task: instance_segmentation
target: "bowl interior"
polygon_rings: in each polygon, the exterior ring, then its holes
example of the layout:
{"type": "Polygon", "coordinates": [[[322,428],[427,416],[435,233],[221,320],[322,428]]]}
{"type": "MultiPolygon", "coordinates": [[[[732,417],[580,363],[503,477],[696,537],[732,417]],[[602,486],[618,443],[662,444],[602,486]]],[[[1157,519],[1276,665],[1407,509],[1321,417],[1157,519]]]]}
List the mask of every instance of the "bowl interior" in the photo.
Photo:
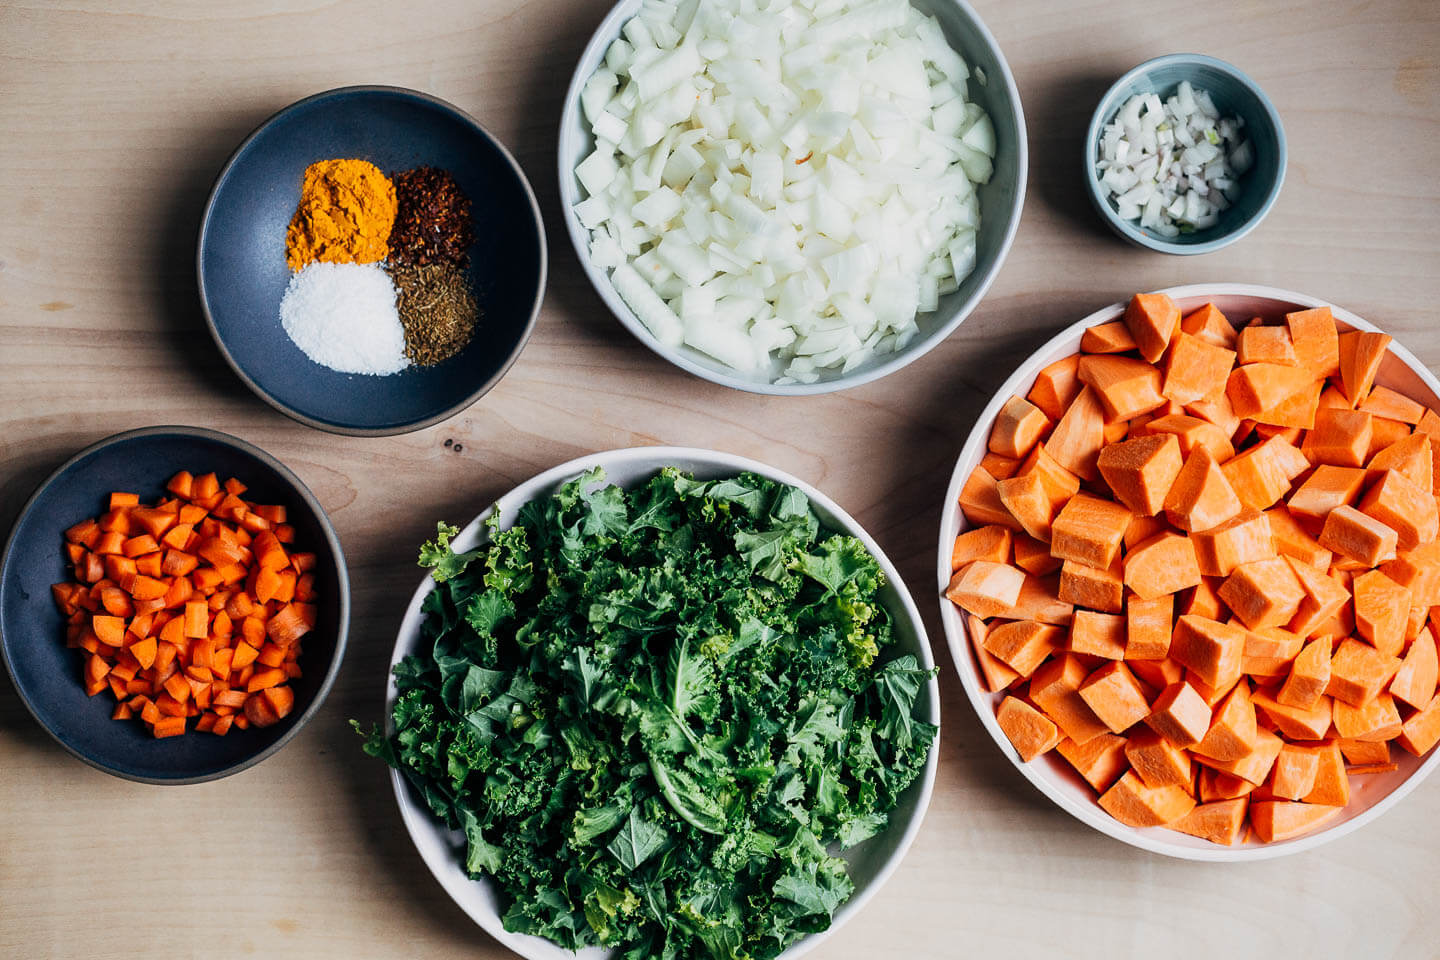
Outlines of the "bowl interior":
{"type": "Polygon", "coordinates": [[[1273,204],[1284,178],[1285,152],[1283,129],[1272,105],[1252,80],[1229,64],[1205,56],[1175,55],[1147,62],[1124,76],[1105,96],[1095,114],[1086,145],[1087,182],[1093,199],[1109,224],[1125,238],[1155,249],[1194,253],[1207,252],[1222,243],[1233,241],[1259,222],[1273,204]],[[1236,202],[1221,215],[1213,227],[1172,238],[1163,237],[1135,221],[1120,220],[1094,169],[1104,125],[1111,122],[1125,102],[1133,95],[1155,92],[1164,100],[1173,94],[1183,80],[1188,80],[1196,90],[1208,90],[1221,116],[1238,116],[1244,120],[1244,134],[1253,145],[1255,160],[1250,170],[1239,180],[1242,190],[1236,202]]]}
{"type": "Polygon", "coordinates": [[[312,425],[341,432],[396,432],[442,419],[477,398],[504,373],[528,337],[544,288],[543,229],[528,182],[503,147],[465,115],[447,104],[421,94],[387,87],[338,90],[301,101],[271,118],[242,145],[217,180],[202,228],[198,256],[201,293],[216,339],[237,371],[256,391],[285,412],[312,425]],[[303,171],[314,161],[338,157],[367,159],[389,174],[425,164],[449,170],[472,201],[476,240],[471,250],[469,274],[482,314],[473,339],[459,354],[433,367],[411,367],[395,375],[380,377],[339,373],[311,361],[286,335],[279,319],[279,304],[291,276],[285,261],[285,232],[299,199],[303,171]]]}
{"type": "Polygon", "coordinates": [[[164,429],[130,433],[81,454],[44,485],[16,524],[0,572],[0,643],[17,689],[35,717],[61,744],[94,766],[126,778],[154,782],[179,782],[208,779],[239,769],[274,749],[308,718],[332,679],[344,624],[343,561],[330,547],[326,523],[283,473],[265,460],[206,431],[179,433],[164,429]],[[87,698],[80,681],[82,652],[65,648],[64,620],[51,598],[50,585],[70,578],[63,551],[63,532],[68,526],[103,513],[110,491],[136,492],[144,504],[160,497],[170,476],[182,469],[236,477],[249,487],[246,499],[285,505],[299,548],[317,553],[318,615],[317,628],[304,639],[303,676],[290,682],[297,696],[294,714],[270,728],[233,731],[223,738],[197,733],[161,740],[153,739],[138,721],[116,722],[109,717],[115,701],[109,691],[87,698]]]}
{"type": "MultiPolygon", "coordinates": [[[[1028,763],[1022,762],[995,719],[995,710],[1004,694],[986,693],[962,616],[954,605],[941,595],[941,617],[950,651],[963,685],[982,722],[1001,749],[1032,783],[1066,811],[1105,834],[1151,851],[1188,859],[1219,860],[1260,859],[1298,852],[1362,826],[1396,802],[1440,762],[1440,750],[1421,760],[1400,749],[1391,750],[1397,771],[1350,778],[1351,804],[1319,830],[1285,842],[1266,844],[1246,842],[1228,848],[1163,828],[1131,828],[1113,819],[1098,806],[1093,789],[1054,751],[1028,763]]],[[[1025,395],[1042,367],[1077,351],[1085,328],[1120,318],[1124,303],[1103,309],[1063,331],[1031,357],[1007,381],[978,420],[959,457],[942,517],[937,575],[942,593],[950,577],[949,552],[955,536],[970,527],[958,505],[959,489],[985,453],[990,427],[1001,405],[1013,394],[1025,395]]],[[[1185,286],[1167,291],[1185,314],[1211,301],[1234,323],[1243,324],[1256,315],[1272,321],[1289,311],[1324,305],[1324,301],[1296,293],[1237,284],[1185,286]]],[[[1393,343],[1376,381],[1440,410],[1440,384],[1409,351],[1393,343]]],[[[1377,329],[1354,314],[1331,306],[1340,329],[1377,329]]]]}
{"type": "Polygon", "coordinates": [[[997,150],[991,182],[978,188],[981,210],[975,269],[958,289],[941,297],[937,311],[918,315],[919,334],[901,352],[875,357],[848,372],[826,371],[817,384],[773,385],[784,365],[774,360],[768,376],[745,375],[688,346],[675,348],[662,344],[643,326],[615,291],[606,270],[595,267],[589,259],[589,232],[574,215],[574,207],[584,196],[574,169],[594,148],[594,138],[580,108],[579,93],[628,19],[640,11],[642,0],[622,0],[601,25],[579,62],[563,111],[558,155],[560,185],[567,227],[589,280],[618,319],[652,350],[694,374],[724,385],[770,394],[814,394],[857,385],[893,372],[936,346],[973,310],[999,271],[1018,224],[1025,188],[1027,153],[1023,114],[1010,71],[996,42],[973,9],[962,0],[911,0],[916,9],[936,17],[950,45],[964,57],[972,72],[968,87],[969,99],[986,109],[996,129],[997,150]]]}
{"type": "MultiPolygon", "coordinates": [[[[834,503],[804,482],[756,462],[724,454],[686,448],[638,448],[598,454],[562,464],[522,484],[496,502],[502,518],[514,518],[522,505],[554,492],[562,484],[595,465],[604,466],[608,481],[628,487],[651,477],[663,466],[673,465],[704,479],[751,471],[800,487],[809,497],[826,528],[855,535],[876,556],[888,579],[883,598],[895,621],[894,644],[885,656],[913,655],[928,668],[934,664],[919,613],[896,570],[870,536],[834,503]]],[[[464,836],[436,821],[400,772],[391,770],[392,782],[407,830],[430,870],[456,903],[481,926],[510,949],[531,960],[573,960],[577,956],[544,939],[505,931],[500,921],[501,905],[489,881],[471,881],[462,870],[464,836]]],[[[917,831],[930,797],[939,750],[938,740],[923,775],[903,795],[885,831],[841,855],[849,862],[856,893],[836,911],[831,928],[792,944],[781,956],[793,959],[816,945],[862,908],[898,865],[917,831]]],[[[420,647],[421,601],[435,586],[428,576],[417,590],[404,617],[392,658],[392,666],[420,647]]],[[[939,684],[933,677],[917,702],[917,714],[927,721],[939,725],[939,684]]],[[[468,525],[454,541],[455,550],[471,549],[483,540],[484,523],[493,510],[488,509],[468,525]]],[[[591,947],[577,954],[584,960],[603,960],[609,952],[591,947]]],[[[396,693],[393,675],[387,683],[386,718],[396,693]]]]}

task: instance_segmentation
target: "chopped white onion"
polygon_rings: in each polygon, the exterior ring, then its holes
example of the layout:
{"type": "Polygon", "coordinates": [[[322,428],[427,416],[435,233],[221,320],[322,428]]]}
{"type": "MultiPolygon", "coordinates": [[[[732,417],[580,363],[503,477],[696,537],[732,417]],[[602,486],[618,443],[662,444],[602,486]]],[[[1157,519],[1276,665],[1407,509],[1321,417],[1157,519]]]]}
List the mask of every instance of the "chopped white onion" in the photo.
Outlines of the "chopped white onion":
{"type": "Polygon", "coordinates": [[[1174,94],[1163,102],[1153,93],[1132,95],[1102,131],[1095,164],[1096,177],[1123,220],[1139,220],[1140,226],[1168,238],[1213,226],[1239,195],[1238,180],[1255,162],[1250,142],[1242,138],[1243,118],[1221,118],[1208,92],[1194,89],[1188,81],[1181,81],[1174,94]]]}
{"type": "Polygon", "coordinates": [[[932,310],[975,269],[980,209],[973,185],[989,181],[997,148],[995,128],[983,109],[968,101],[969,65],[947,43],[939,23],[904,0],[810,0],[757,4],[752,0],[647,0],[582,89],[581,107],[597,146],[575,169],[586,196],[576,207],[577,218],[591,233],[591,259],[611,273],[615,290],[656,338],[671,346],[683,343],[739,371],[785,381],[813,382],[830,370],[850,371],[876,355],[900,349],[918,334],[917,313],[932,310]]]}

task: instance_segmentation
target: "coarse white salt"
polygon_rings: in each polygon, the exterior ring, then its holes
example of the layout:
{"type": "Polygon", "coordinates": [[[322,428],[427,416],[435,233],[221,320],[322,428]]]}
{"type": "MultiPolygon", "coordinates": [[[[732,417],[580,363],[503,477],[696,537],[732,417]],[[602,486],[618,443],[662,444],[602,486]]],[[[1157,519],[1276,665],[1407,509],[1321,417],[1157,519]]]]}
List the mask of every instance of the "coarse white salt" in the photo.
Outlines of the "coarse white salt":
{"type": "Polygon", "coordinates": [[[331,263],[314,262],[292,276],[279,307],[282,324],[288,336],[312,361],[339,372],[372,375],[390,375],[406,368],[404,331],[397,311],[396,292],[390,278],[378,264],[331,263]]]}

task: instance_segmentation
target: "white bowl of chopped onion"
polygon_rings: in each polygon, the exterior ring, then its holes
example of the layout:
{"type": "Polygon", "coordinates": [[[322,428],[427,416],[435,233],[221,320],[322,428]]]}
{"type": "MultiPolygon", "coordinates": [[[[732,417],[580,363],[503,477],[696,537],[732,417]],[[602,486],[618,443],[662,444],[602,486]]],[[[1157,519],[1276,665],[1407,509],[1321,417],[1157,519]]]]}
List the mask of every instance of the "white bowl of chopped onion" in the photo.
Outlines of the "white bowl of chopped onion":
{"type": "Polygon", "coordinates": [[[1255,228],[1274,205],[1283,183],[1287,159],[1286,138],[1276,109],[1252,78],[1223,60],[1197,54],[1170,54],[1143,63],[1123,75],[1102,98],[1093,116],[1085,140],[1085,177],[1091,200],[1106,222],[1121,237],[1137,245],[1160,252],[1191,255],[1211,252],[1238,240],[1255,228]]]}
{"type": "Polygon", "coordinates": [[[816,394],[865,383],[893,372],[937,345],[973,310],[997,274],[1018,227],[1028,165],[1024,123],[1014,79],[991,34],[964,0],[800,0],[781,9],[760,11],[737,0],[622,0],[603,21],[581,57],[568,92],[559,136],[558,167],[566,224],[584,269],[607,306],[642,343],[688,372],[723,385],[765,394],[816,394]]]}

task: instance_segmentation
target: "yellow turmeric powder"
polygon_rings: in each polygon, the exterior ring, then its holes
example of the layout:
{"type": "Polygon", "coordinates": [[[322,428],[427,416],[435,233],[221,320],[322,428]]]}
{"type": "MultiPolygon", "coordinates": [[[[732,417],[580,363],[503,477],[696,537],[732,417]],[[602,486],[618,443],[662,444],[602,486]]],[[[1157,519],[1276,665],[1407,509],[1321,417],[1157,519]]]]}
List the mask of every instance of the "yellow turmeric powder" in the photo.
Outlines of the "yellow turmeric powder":
{"type": "Polygon", "coordinates": [[[385,259],[389,251],[388,241],[397,211],[396,191],[392,183],[374,164],[358,159],[333,159],[313,163],[305,171],[300,202],[287,230],[287,265],[294,272],[315,261],[338,263],[371,263],[385,259]]]}

